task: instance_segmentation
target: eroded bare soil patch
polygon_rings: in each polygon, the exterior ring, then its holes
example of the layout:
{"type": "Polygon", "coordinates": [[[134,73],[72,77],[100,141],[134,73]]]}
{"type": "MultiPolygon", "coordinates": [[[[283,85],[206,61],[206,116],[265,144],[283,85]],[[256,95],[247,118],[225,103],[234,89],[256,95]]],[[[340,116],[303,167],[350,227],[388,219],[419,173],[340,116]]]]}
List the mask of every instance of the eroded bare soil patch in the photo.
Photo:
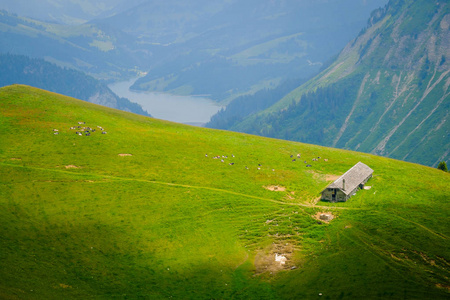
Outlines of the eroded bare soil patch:
{"type": "Polygon", "coordinates": [[[337,180],[340,176],[341,175],[326,174],[326,181],[333,181],[337,180]]]}
{"type": "Polygon", "coordinates": [[[279,271],[293,268],[292,256],[295,250],[294,246],[288,243],[275,243],[257,252],[254,263],[255,267],[255,272],[257,275],[268,272],[272,274],[279,271]]]}
{"type": "Polygon", "coordinates": [[[277,185],[273,185],[269,186],[264,186],[265,189],[272,191],[285,191],[286,189],[285,187],[277,185]]]}
{"type": "Polygon", "coordinates": [[[67,169],[72,169],[73,168],[75,169],[82,168],[74,165],[68,165],[64,167],[67,169]]]}
{"type": "Polygon", "coordinates": [[[328,174],[321,174],[317,172],[311,170],[307,171],[313,175],[313,179],[319,180],[322,179],[322,180],[325,179],[327,181],[334,181],[340,177],[340,175],[328,174]]]}

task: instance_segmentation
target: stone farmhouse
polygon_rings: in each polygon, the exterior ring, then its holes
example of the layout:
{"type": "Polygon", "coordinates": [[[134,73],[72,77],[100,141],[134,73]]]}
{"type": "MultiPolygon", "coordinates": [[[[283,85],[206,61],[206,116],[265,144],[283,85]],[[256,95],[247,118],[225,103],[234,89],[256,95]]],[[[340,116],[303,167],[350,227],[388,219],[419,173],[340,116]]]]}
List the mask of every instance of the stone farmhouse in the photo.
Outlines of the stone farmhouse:
{"type": "Polygon", "coordinates": [[[364,185],[372,176],[373,170],[362,162],[359,162],[355,165],[344,174],[324,189],[321,193],[322,195],[321,200],[329,201],[334,202],[345,202],[360,189],[364,187],[364,185]]]}

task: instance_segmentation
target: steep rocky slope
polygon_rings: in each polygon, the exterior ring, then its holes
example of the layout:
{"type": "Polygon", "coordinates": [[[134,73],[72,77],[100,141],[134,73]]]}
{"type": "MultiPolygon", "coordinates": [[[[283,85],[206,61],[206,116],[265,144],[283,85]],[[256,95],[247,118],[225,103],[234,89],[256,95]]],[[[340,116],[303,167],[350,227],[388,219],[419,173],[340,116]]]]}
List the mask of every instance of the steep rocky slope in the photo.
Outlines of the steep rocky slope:
{"type": "Polygon", "coordinates": [[[450,3],[439,1],[428,1],[392,0],[383,8],[373,12],[365,30],[344,48],[334,63],[313,79],[296,89],[264,112],[252,116],[229,129],[257,134],[361,151],[429,165],[437,165],[439,161],[450,159],[450,131],[448,122],[450,103],[450,12],[450,3]]]}

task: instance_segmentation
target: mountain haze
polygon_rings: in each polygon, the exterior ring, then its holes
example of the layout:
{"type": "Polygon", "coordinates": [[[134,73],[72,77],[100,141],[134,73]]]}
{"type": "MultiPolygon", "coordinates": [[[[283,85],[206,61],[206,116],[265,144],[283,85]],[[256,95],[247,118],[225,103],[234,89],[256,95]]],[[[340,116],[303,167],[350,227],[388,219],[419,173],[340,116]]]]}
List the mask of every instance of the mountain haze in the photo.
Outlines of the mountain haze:
{"type": "Polygon", "coordinates": [[[386,0],[345,1],[341,0],[321,1],[290,0],[276,1],[258,1],[254,0],[242,1],[231,0],[225,1],[196,1],[186,2],[175,0],[161,2],[155,1],[146,1],[132,9],[111,17],[93,21],[99,25],[106,25],[121,30],[137,38],[144,44],[152,45],[153,63],[147,70],[149,74],[136,82],[133,88],[139,90],[168,92],[178,94],[209,95],[213,100],[225,102],[241,94],[251,94],[264,88],[277,86],[281,82],[289,78],[306,78],[316,73],[324,62],[339,51],[364,25],[368,16],[372,10],[385,4],[386,0]]]}
{"type": "Polygon", "coordinates": [[[258,1],[254,0],[186,1],[174,0],[162,1],[144,0],[107,2],[103,0],[89,1],[63,0],[47,1],[30,1],[25,5],[21,0],[17,2],[7,1],[0,7],[0,49],[1,53],[19,54],[44,59],[62,66],[74,68],[102,80],[113,81],[134,77],[146,72],[147,76],[139,79],[132,88],[136,90],[165,92],[182,95],[206,95],[213,100],[225,103],[241,95],[250,95],[264,89],[276,87],[285,80],[294,78],[305,79],[313,75],[354,36],[360,31],[372,10],[385,4],[388,0],[326,0],[314,1],[306,0],[258,1]],[[53,16],[45,16],[46,12],[53,16]]]}
{"type": "Polygon", "coordinates": [[[135,76],[140,68],[144,69],[149,63],[149,56],[148,49],[142,49],[135,38],[120,31],[107,26],[97,26],[93,24],[69,25],[46,22],[20,16],[0,9],[0,53],[7,53],[43,59],[63,67],[68,67],[84,72],[101,80],[117,80],[126,77],[135,76]]]}
{"type": "Polygon", "coordinates": [[[1,8],[22,16],[49,22],[78,25],[99,17],[109,16],[113,14],[134,6],[143,1],[144,0],[91,0],[87,1],[71,0],[2,0],[1,8]]]}
{"type": "Polygon", "coordinates": [[[114,93],[103,83],[97,80],[92,77],[78,71],[59,67],[41,59],[32,59],[25,56],[5,54],[0,54],[0,87],[15,84],[25,84],[55,92],[105,106],[148,116],[150,116],[140,105],[130,102],[128,99],[119,97],[114,93]]]}
{"type": "Polygon", "coordinates": [[[373,12],[365,30],[345,47],[333,63],[313,79],[297,88],[265,111],[253,115],[227,128],[233,130],[268,136],[367,152],[399,159],[435,166],[441,161],[450,159],[450,127],[449,123],[450,95],[450,3],[441,1],[407,1],[392,0],[385,7],[373,12]]]}

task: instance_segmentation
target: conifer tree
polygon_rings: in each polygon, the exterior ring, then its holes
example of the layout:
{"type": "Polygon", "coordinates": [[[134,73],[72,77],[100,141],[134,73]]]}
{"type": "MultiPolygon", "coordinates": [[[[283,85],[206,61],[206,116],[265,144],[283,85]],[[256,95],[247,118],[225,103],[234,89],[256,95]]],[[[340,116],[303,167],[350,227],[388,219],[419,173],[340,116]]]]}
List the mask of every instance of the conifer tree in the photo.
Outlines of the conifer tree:
{"type": "Polygon", "coordinates": [[[437,168],[446,172],[448,171],[448,169],[445,161],[443,161],[439,163],[437,168]]]}

